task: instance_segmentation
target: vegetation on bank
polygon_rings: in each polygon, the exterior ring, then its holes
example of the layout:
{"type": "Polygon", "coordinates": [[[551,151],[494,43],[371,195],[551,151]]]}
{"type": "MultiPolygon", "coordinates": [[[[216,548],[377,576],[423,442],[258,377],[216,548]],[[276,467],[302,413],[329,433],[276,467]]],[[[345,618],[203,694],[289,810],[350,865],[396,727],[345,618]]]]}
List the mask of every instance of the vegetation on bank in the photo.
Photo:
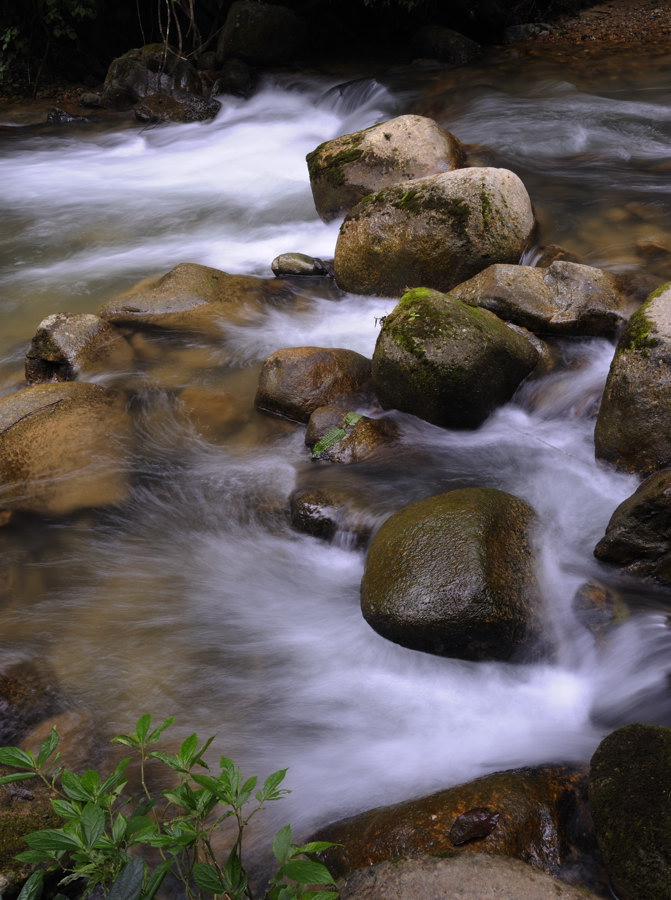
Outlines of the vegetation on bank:
{"type": "MultiPolygon", "coordinates": [[[[155,42],[169,43],[191,59],[213,48],[233,0],[152,0],[148,3],[137,0],[24,0],[0,0],[0,88],[31,88],[44,79],[87,81],[93,86],[101,81],[111,60],[131,48],[155,42]]],[[[304,15],[311,28],[310,54],[344,56],[353,53],[366,53],[369,47],[388,48],[390,53],[407,43],[408,30],[429,22],[458,30],[482,42],[495,40],[505,26],[575,11],[590,0],[456,0],[448,5],[440,0],[274,0],[304,15]]]]}
{"type": "MultiPolygon", "coordinates": [[[[16,858],[37,867],[20,892],[19,900],[39,900],[45,885],[45,871],[59,872],[58,888],[81,885],[78,894],[87,894],[98,886],[109,900],[152,900],[168,874],[179,882],[187,900],[215,895],[225,900],[253,900],[254,895],[243,857],[243,838],[251,820],[265,806],[290,792],[281,786],[287,770],[272,772],[257,789],[257,777],[245,778],[232,760],[223,756],[213,772],[204,757],[214,738],[201,743],[195,733],[184,740],[174,755],[153,748],[173,721],[171,717],[153,729],[149,714],[138,719],[134,733],[115,736],[111,742],[129,748],[134,757],[123,758],[107,776],[91,769],[80,775],[62,765],[57,731],[53,729],[36,754],[19,747],[0,747],[0,764],[18,770],[0,778],[0,785],[37,778],[48,789],[54,814],[63,822],[60,827],[43,828],[25,836],[28,849],[16,858]],[[152,790],[148,770],[158,764],[169,769],[174,783],[160,791],[152,790]],[[217,837],[225,822],[230,849],[223,856],[216,851],[217,837]],[[128,790],[130,778],[125,774],[134,760],[137,768],[138,790],[128,790]]],[[[278,866],[262,896],[266,900],[336,900],[338,893],[330,889],[334,879],[314,854],[333,846],[329,841],[294,845],[289,824],[277,831],[271,846],[278,866]]],[[[54,896],[67,900],[63,893],[54,896]]]]}

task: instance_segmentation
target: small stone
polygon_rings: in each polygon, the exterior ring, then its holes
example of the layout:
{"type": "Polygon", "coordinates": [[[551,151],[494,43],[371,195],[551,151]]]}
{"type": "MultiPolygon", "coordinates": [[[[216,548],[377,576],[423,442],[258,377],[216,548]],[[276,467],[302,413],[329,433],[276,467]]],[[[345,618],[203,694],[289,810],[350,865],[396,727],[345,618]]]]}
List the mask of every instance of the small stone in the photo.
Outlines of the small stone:
{"type": "Polygon", "coordinates": [[[474,840],[486,837],[495,829],[500,817],[500,813],[492,811],[489,807],[474,807],[456,818],[450,832],[450,839],[453,845],[458,846],[474,840]]]}

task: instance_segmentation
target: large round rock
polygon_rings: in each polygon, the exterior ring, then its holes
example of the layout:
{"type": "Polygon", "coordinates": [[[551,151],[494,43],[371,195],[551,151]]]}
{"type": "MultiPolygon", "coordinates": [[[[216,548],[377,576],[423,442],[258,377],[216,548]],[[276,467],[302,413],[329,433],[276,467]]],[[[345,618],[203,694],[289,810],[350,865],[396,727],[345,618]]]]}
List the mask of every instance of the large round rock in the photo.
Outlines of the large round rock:
{"type": "Polygon", "coordinates": [[[509,170],[483,167],[461,169],[408,182],[376,192],[365,198],[347,215],[341,227],[335,250],[335,278],[340,287],[354,293],[399,296],[409,287],[422,286],[447,290],[495,263],[518,263],[534,229],[534,216],[527,191],[518,177],[509,170]]]}
{"type": "Polygon", "coordinates": [[[35,385],[0,399],[0,508],[28,511],[45,515],[63,515],[78,509],[120,503],[126,499],[129,488],[127,452],[133,428],[122,395],[94,383],[65,382],[35,385]]]}
{"type": "Polygon", "coordinates": [[[671,892],[671,729],[640,724],[635,724],[618,729],[603,740],[592,758],[589,785],[589,794],[597,837],[618,900],[669,900],[671,892]]]}
{"type": "Polygon", "coordinates": [[[414,115],[404,115],[374,126],[324,142],[306,156],[316,210],[323,220],[328,221],[348,211],[371,192],[395,185],[399,182],[420,178],[458,168],[465,160],[465,149],[454,136],[442,129],[430,118],[414,115]]]}
{"type": "Polygon", "coordinates": [[[467,487],[418,501],[401,509],[386,520],[371,542],[361,586],[361,604],[364,617],[379,634],[401,645],[446,656],[474,660],[507,660],[533,657],[540,638],[539,597],[530,538],[534,512],[523,500],[500,490],[467,487]]]}
{"type": "Polygon", "coordinates": [[[671,466],[671,399],[671,282],[652,294],[645,304],[632,315],[620,338],[609,372],[595,429],[595,447],[597,457],[613,464],[618,468],[626,471],[649,474],[656,470],[671,466]]]}
{"type": "Polygon", "coordinates": [[[439,292],[418,288],[407,293],[384,321],[374,351],[372,369],[375,391],[382,406],[407,412],[440,426],[454,428],[476,428],[498,407],[510,399],[521,382],[533,370],[539,359],[538,352],[527,338],[510,328],[490,311],[474,308],[439,292]]]}

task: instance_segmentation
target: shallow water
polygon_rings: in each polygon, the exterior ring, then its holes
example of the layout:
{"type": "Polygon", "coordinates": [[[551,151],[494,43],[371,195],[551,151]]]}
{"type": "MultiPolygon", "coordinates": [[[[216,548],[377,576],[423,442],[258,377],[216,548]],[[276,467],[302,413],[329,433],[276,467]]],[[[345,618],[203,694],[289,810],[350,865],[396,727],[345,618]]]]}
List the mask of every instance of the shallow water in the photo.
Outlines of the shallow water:
{"type": "MultiPolygon", "coordinates": [[[[158,342],[154,362],[133,380],[140,435],[132,497],[125,506],[60,522],[31,522],[2,532],[6,579],[0,610],[1,649],[7,658],[40,657],[52,665],[68,701],[91,712],[101,736],[128,729],[141,712],[177,716],[176,736],[218,734],[216,747],[260,774],[288,765],[291,796],[272,812],[276,825],[289,820],[302,831],[348,813],[463,781],[496,769],[552,761],[586,761],[604,733],[626,721],[671,722],[667,677],[671,633],[667,625],[668,594],[630,589],[591,555],[615,507],[637,483],[594,462],[592,417],[614,348],[605,340],[564,341],[560,371],[528,386],[475,432],[449,432],[397,413],[403,450],[349,468],[310,463],[301,427],[262,416],[252,409],[259,364],[275,348],[304,345],[348,347],[371,356],[380,318],[394,306],[393,300],[344,295],[317,281],[298,309],[272,309],[213,344],[158,342]],[[335,484],[358,492],[375,523],[411,500],[464,485],[482,484],[508,490],[530,501],[539,513],[538,558],[548,621],[559,647],[556,659],[536,665],[474,664],[423,655],[391,644],[373,633],[360,616],[358,591],[365,556],[340,534],[331,545],[291,530],[285,511],[293,488],[306,482],[335,484]],[[633,606],[631,618],[599,646],[571,611],[575,591],[590,578],[609,584],[633,606]],[[226,391],[239,413],[215,436],[195,429],[173,396],[189,386],[226,391]]],[[[527,184],[540,221],[539,241],[563,243],[587,261],[617,271],[646,270],[662,281],[668,260],[642,256],[636,241],[670,234],[667,175],[654,169],[671,151],[671,106],[664,85],[642,67],[640,83],[567,79],[567,68],[527,70],[499,61],[452,73],[398,71],[344,85],[327,77],[269,79],[253,100],[229,100],[214,123],[143,129],[127,126],[5,130],[0,137],[0,195],[2,199],[0,389],[5,394],[20,386],[24,348],[42,317],[57,311],[91,312],[137,280],[188,260],[235,272],[270,276],[270,260],[283,251],[332,257],[339,223],[323,225],[314,212],[304,158],[319,142],[407,111],[428,111],[471,147],[473,158],[515,170],[527,184]]]]}

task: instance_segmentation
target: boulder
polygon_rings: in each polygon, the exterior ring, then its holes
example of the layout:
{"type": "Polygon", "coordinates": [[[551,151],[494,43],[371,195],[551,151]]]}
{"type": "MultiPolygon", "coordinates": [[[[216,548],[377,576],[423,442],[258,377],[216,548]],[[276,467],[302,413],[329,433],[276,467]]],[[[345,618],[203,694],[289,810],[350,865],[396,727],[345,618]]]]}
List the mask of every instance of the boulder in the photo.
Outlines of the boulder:
{"type": "Polygon", "coordinates": [[[355,206],[345,218],[336,243],[334,266],[336,281],[341,288],[355,293],[400,296],[408,287],[421,286],[446,291],[495,263],[518,263],[534,229],[534,216],[529,197],[520,179],[509,170],[486,167],[471,167],[429,176],[372,193],[355,206]]]}
{"type": "Polygon", "coordinates": [[[307,29],[305,21],[301,16],[286,7],[252,0],[237,0],[230,7],[226,20],[217,45],[217,59],[221,63],[232,57],[254,64],[263,65],[276,65],[290,62],[304,51],[307,39],[307,29]]]}
{"type": "MultiPolygon", "coordinates": [[[[603,886],[603,875],[586,798],[588,777],[583,769],[566,766],[542,766],[497,772],[427,796],[371,810],[324,827],[313,838],[332,841],[340,845],[323,852],[324,860],[335,877],[345,876],[382,862],[431,855],[450,859],[483,854],[515,858],[550,875],[575,882],[594,890],[603,886]],[[500,816],[487,835],[456,845],[450,839],[457,819],[483,809],[500,816]]],[[[479,897],[492,896],[484,890],[479,897]]]]}
{"type": "Polygon", "coordinates": [[[470,487],[415,501],[389,516],[370,543],[361,585],[361,605],[364,618],[381,636],[409,648],[469,660],[523,660],[538,656],[542,632],[539,588],[536,580],[530,534],[535,513],[523,500],[500,490],[470,487]]]}
{"type": "Polygon", "coordinates": [[[328,276],[332,275],[330,268],[320,259],[316,258],[300,253],[284,253],[275,258],[271,264],[271,269],[276,277],[288,276],[328,276]]]}
{"type": "Polygon", "coordinates": [[[267,279],[245,275],[233,275],[220,270],[192,263],[181,263],[163,276],[145,279],[106,304],[99,313],[102,318],[117,325],[132,326],[140,328],[156,328],[200,334],[211,337],[221,337],[227,322],[237,324],[251,321],[269,305],[289,304],[297,295],[291,286],[275,278],[267,279]]]}
{"type": "Polygon", "coordinates": [[[459,32],[440,25],[427,24],[419,29],[414,35],[411,46],[411,54],[417,58],[434,60],[454,67],[467,64],[482,55],[482,47],[477,43],[459,32]]]}
{"type": "MultiPolygon", "coordinates": [[[[4,897],[17,897],[22,884],[35,868],[35,864],[18,861],[15,857],[28,849],[24,839],[25,835],[37,830],[60,827],[62,821],[53,810],[51,803],[52,792],[47,786],[41,783],[38,778],[0,786],[0,894],[4,897]]],[[[0,770],[1,775],[10,774],[10,770],[3,767],[0,770]]],[[[56,885],[53,884],[53,896],[56,892],[56,885]]]]}
{"type": "Polygon", "coordinates": [[[0,398],[0,507],[46,515],[65,515],[79,509],[121,503],[127,498],[129,489],[127,452],[132,436],[132,424],[122,395],[97,384],[81,382],[36,385],[0,398]]]}
{"type": "Polygon", "coordinates": [[[394,408],[414,415],[440,426],[452,428],[476,428],[497,408],[509,400],[525,377],[531,373],[539,360],[538,351],[524,336],[509,328],[494,313],[472,307],[439,292],[418,288],[407,293],[383,322],[375,347],[372,364],[373,382],[378,399],[384,408],[394,408]]]}
{"type": "Polygon", "coordinates": [[[312,191],[317,212],[324,221],[329,221],[349,211],[368,194],[399,183],[455,169],[464,164],[465,150],[459,141],[430,118],[416,115],[404,115],[366,129],[324,142],[306,157],[312,191]]]}
{"type": "Polygon", "coordinates": [[[599,269],[567,261],[555,261],[546,268],[498,264],[489,267],[450,291],[452,296],[464,302],[490,310],[503,319],[537,332],[562,335],[588,335],[612,337],[628,318],[636,305],[627,294],[617,276],[599,269]]]}
{"type": "Polygon", "coordinates": [[[636,491],[616,508],[607,526],[605,535],[596,546],[593,554],[600,560],[622,567],[630,574],[652,578],[666,585],[671,585],[671,467],[652,474],[640,484],[636,491]]]}
{"type": "Polygon", "coordinates": [[[341,900],[435,900],[440,897],[455,900],[541,900],[586,900],[597,895],[568,884],[516,859],[474,852],[465,854],[456,854],[448,858],[424,857],[383,862],[359,871],[350,876],[340,888],[341,900]]]}
{"type": "Polygon", "coordinates": [[[110,107],[130,108],[136,103],[149,95],[159,93],[171,95],[175,93],[201,95],[202,89],[200,77],[195,67],[171,48],[165,48],[163,44],[152,44],[139,48],[132,49],[119,58],[113,60],[108,69],[100,99],[103,106],[110,107]]]}
{"type": "Polygon", "coordinates": [[[668,423],[671,419],[671,282],[658,289],[631,317],[620,337],[608,375],[595,430],[595,444],[596,456],[622,470],[647,475],[657,470],[671,466],[671,430],[668,423]]]}
{"type": "Polygon", "coordinates": [[[326,460],[336,463],[354,463],[362,461],[398,437],[398,430],[395,424],[388,419],[375,419],[349,411],[341,407],[325,406],[315,410],[310,417],[306,432],[305,443],[312,451],[314,459],[326,460]]]}
{"type": "MultiPolygon", "coordinates": [[[[246,99],[252,96],[256,89],[259,81],[259,76],[257,71],[243,60],[232,58],[225,60],[218,73],[212,94],[228,94],[246,99]]],[[[216,53],[212,53],[215,58],[212,68],[216,67],[216,53]]]]}
{"type": "Polygon", "coordinates": [[[118,329],[98,316],[87,314],[58,313],[48,317],[41,322],[26,354],[25,374],[28,384],[75,380],[79,375],[92,376],[118,371],[128,371],[133,365],[134,355],[130,346],[118,329]]]}
{"type": "Polygon", "coordinates": [[[362,355],[347,349],[302,347],[278,350],[266,359],[261,370],[255,404],[257,409],[300,422],[307,422],[316,408],[348,401],[348,408],[369,397],[371,383],[370,376],[370,361],[362,355]]]}
{"type": "Polygon", "coordinates": [[[614,731],[603,740],[592,757],[589,781],[589,796],[597,838],[614,891],[619,900],[659,900],[671,897],[671,773],[671,729],[643,724],[632,724],[614,731]]]}
{"type": "Polygon", "coordinates": [[[158,92],[147,96],[133,107],[135,116],[141,123],[156,124],[164,122],[191,122],[206,121],[214,118],[221,109],[221,104],[217,99],[188,95],[177,97],[164,93],[158,92]]]}

